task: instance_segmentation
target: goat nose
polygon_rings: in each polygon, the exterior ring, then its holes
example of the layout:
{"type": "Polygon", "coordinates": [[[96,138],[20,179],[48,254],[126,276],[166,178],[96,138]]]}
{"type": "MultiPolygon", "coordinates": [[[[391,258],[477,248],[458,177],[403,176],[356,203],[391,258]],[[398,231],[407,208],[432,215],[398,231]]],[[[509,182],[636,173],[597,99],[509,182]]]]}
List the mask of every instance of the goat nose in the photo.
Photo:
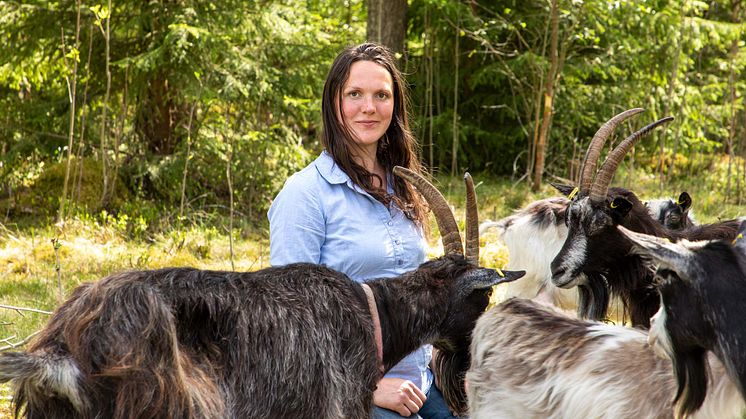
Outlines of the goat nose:
{"type": "Polygon", "coordinates": [[[553,268],[551,269],[552,277],[553,280],[561,277],[566,273],[566,269],[565,268],[560,266],[560,267],[553,268]]]}

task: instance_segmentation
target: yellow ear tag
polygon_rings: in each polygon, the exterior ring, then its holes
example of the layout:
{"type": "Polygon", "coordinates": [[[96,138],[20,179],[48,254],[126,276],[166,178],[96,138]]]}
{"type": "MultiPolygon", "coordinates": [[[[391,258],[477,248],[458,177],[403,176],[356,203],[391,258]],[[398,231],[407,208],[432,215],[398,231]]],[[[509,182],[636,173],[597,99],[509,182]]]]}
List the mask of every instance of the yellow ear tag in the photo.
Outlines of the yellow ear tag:
{"type": "Polygon", "coordinates": [[[611,202],[610,204],[610,208],[614,209],[617,208],[618,208],[618,204],[615,204],[615,202],[611,202]]]}
{"type": "Polygon", "coordinates": [[[577,187],[576,186],[568,196],[568,199],[572,200],[577,194],[579,192],[579,188],[577,187]]]}
{"type": "Polygon", "coordinates": [[[499,268],[495,268],[496,271],[500,277],[505,277],[505,275],[499,268]]]}
{"type": "Polygon", "coordinates": [[[739,233],[733,241],[732,244],[735,245],[736,245],[736,244],[739,239],[743,239],[743,233],[739,233]]]}

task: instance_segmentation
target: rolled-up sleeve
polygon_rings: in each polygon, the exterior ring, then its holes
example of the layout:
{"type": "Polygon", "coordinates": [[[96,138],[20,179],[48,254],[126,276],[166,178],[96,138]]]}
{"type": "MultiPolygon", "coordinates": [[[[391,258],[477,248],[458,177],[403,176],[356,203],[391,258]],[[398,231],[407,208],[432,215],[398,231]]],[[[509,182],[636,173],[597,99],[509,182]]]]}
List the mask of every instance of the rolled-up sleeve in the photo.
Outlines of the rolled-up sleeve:
{"type": "Polygon", "coordinates": [[[323,211],[319,198],[319,192],[313,182],[307,182],[303,176],[292,176],[286,183],[283,188],[274,200],[268,212],[268,217],[270,225],[270,262],[272,266],[276,266],[299,262],[320,263],[321,250],[325,237],[325,223],[323,211]]]}

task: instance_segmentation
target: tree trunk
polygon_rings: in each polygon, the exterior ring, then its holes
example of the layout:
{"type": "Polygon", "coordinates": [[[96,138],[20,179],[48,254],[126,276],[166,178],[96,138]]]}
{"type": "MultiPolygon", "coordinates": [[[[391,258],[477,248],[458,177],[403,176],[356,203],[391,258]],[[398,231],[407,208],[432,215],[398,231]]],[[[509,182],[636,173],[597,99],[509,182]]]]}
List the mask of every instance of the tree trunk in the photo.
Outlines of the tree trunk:
{"type": "Polygon", "coordinates": [[[72,200],[79,201],[82,186],[84,143],[87,112],[87,105],[89,81],[91,78],[91,62],[93,39],[94,25],[92,21],[89,28],[89,33],[88,54],[86,66],[86,76],[84,86],[84,90],[81,107],[80,124],[79,122],[80,130],[76,155],[77,167],[77,172],[73,177],[71,194],[72,200]]]}
{"type": "MultiPolygon", "coordinates": [[[[230,256],[231,270],[235,272],[233,233],[234,217],[234,198],[232,178],[232,166],[234,150],[234,140],[232,134],[231,137],[227,142],[229,147],[227,155],[226,168],[226,176],[230,198],[229,201],[229,227],[228,231],[229,235],[229,244],[230,256]]],[[[230,135],[230,107],[226,108],[225,121],[225,135],[230,135]]]]}
{"type": "Polygon", "coordinates": [[[552,113],[554,89],[554,85],[559,63],[558,56],[558,0],[552,0],[551,5],[551,41],[549,54],[550,56],[550,68],[547,75],[546,91],[545,89],[542,123],[536,148],[536,162],[534,170],[534,179],[532,187],[532,191],[537,192],[541,186],[546,154],[547,139],[552,118],[552,113]]]}
{"type": "MultiPolygon", "coordinates": [[[[194,101],[191,107],[186,128],[187,134],[187,139],[186,137],[187,145],[184,166],[182,176],[181,194],[179,212],[179,224],[180,226],[183,219],[184,208],[186,195],[186,183],[187,179],[189,162],[191,158],[191,138],[193,117],[198,103],[198,99],[201,95],[201,88],[200,90],[200,94],[194,101]]],[[[230,184],[230,178],[229,180],[229,186],[230,184]]],[[[231,198],[232,200],[232,193],[231,198]]]]}
{"type": "Polygon", "coordinates": [[[125,121],[128,114],[129,102],[128,89],[129,91],[129,66],[125,68],[125,73],[123,87],[122,101],[118,123],[114,137],[113,154],[113,172],[110,176],[111,181],[106,202],[113,198],[116,191],[116,184],[119,177],[119,171],[121,166],[120,155],[120,148],[121,140],[124,134],[125,121]]]}
{"type": "Polygon", "coordinates": [[[407,0],[368,0],[367,30],[366,34],[367,40],[380,43],[387,46],[395,53],[404,54],[405,39],[407,24],[407,0]]]}
{"type": "Polygon", "coordinates": [[[456,35],[454,55],[455,66],[454,77],[454,94],[453,117],[452,126],[453,134],[452,151],[451,172],[451,176],[454,176],[457,170],[459,141],[458,122],[458,102],[459,68],[459,53],[460,25],[460,20],[456,27],[456,35]]]}
{"type": "MultiPolygon", "coordinates": [[[[737,119],[736,104],[738,98],[736,94],[736,72],[735,68],[739,50],[739,40],[735,39],[731,44],[729,65],[730,69],[729,73],[730,107],[730,122],[729,133],[727,141],[728,164],[727,171],[727,179],[725,196],[726,200],[730,200],[731,186],[731,178],[734,153],[734,141],[736,134],[736,117],[737,119]]],[[[734,22],[738,22],[739,14],[740,2],[734,2],[732,10],[732,17],[734,22]]]]}
{"type": "MultiPolygon", "coordinates": [[[[678,151],[681,141],[681,131],[683,123],[681,122],[676,125],[676,132],[674,137],[674,141],[671,158],[667,171],[667,176],[669,179],[673,176],[673,172],[675,164],[677,157],[678,151]]],[[[687,92],[687,86],[685,83],[683,90],[681,104],[679,108],[681,112],[686,106],[687,92]]]]}
{"type": "MultiPolygon", "coordinates": [[[[663,116],[669,116],[674,102],[675,88],[678,82],[678,78],[680,61],[680,56],[682,52],[684,40],[681,39],[684,35],[685,30],[684,25],[684,19],[682,18],[679,24],[678,31],[678,36],[676,40],[676,46],[673,53],[673,60],[671,72],[667,89],[666,100],[664,104],[663,116]]],[[[659,134],[659,160],[658,165],[659,187],[659,193],[664,193],[664,185],[665,181],[664,176],[666,166],[665,161],[665,152],[666,130],[662,130],[659,134]]],[[[683,1],[680,5],[680,15],[684,17],[683,6],[683,1]]]]}
{"type": "MultiPolygon", "coordinates": [[[[111,34],[110,29],[110,14],[106,18],[106,28],[104,29],[102,25],[99,25],[105,39],[105,63],[106,85],[106,90],[103,102],[102,111],[102,115],[100,132],[102,167],[103,189],[101,199],[102,206],[108,205],[109,191],[109,176],[107,167],[108,153],[106,149],[107,145],[108,127],[108,110],[111,88],[110,47],[111,34]]],[[[111,6],[109,3],[109,13],[111,13],[111,6]]]]}
{"type": "Polygon", "coordinates": [[[165,74],[161,73],[151,79],[143,97],[139,97],[139,106],[137,112],[136,128],[139,136],[144,140],[147,150],[156,155],[172,155],[179,143],[179,139],[176,129],[189,113],[183,106],[177,105],[175,100],[176,94],[172,89],[165,74]]]}
{"type": "MultiPolygon", "coordinates": [[[[71,68],[68,64],[71,71],[71,75],[68,79],[68,89],[70,106],[69,130],[66,167],[62,194],[59,199],[60,207],[59,205],[58,220],[64,222],[66,214],[65,213],[66,207],[68,186],[71,168],[76,114],[76,93],[77,81],[78,55],[71,58],[72,64],[71,68]]],[[[72,50],[79,51],[80,20],[81,12],[81,1],[78,0],[76,4],[77,13],[75,33],[75,41],[72,50]]],[[[63,54],[67,55],[64,39],[64,29],[62,29],[62,42],[63,54]]],[[[67,58],[65,62],[67,66],[67,58]]]]}

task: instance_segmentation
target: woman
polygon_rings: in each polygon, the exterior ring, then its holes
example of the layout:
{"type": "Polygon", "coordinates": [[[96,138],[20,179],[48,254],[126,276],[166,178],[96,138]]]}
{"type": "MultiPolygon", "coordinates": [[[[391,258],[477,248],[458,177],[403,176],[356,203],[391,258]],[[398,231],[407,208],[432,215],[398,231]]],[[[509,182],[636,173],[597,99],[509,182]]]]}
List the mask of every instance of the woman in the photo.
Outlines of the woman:
{"type": "MultiPolygon", "coordinates": [[[[415,152],[416,142],[408,126],[406,86],[389,50],[378,44],[367,43],[344,50],[337,56],[326,79],[322,99],[323,134],[322,142],[325,149],[313,163],[289,178],[269,209],[271,265],[301,262],[323,264],[346,274],[357,281],[394,276],[414,269],[424,262],[426,244],[423,231],[426,223],[426,204],[408,183],[392,175],[392,169],[396,164],[421,173],[421,168],[415,152]]],[[[379,383],[374,394],[374,418],[422,417],[427,418],[452,417],[440,394],[433,384],[433,376],[428,367],[432,354],[432,347],[428,345],[418,349],[392,368],[379,383]]]]}

